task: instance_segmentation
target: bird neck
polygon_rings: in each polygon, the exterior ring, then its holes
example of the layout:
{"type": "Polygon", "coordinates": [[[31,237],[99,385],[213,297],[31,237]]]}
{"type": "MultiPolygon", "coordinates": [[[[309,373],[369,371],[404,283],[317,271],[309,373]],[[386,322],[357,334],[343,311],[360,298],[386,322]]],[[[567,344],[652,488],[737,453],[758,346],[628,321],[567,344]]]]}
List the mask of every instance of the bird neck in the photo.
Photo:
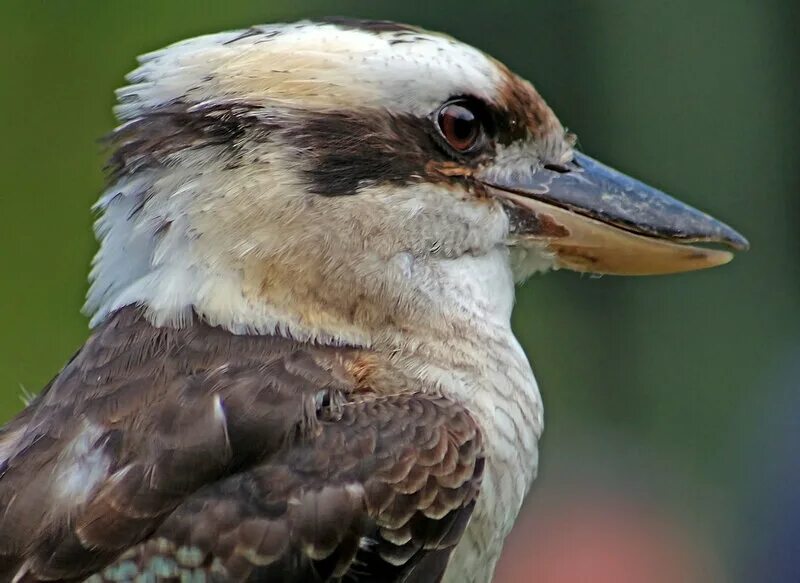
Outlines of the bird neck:
{"type": "Polygon", "coordinates": [[[353,345],[367,348],[393,350],[415,342],[452,341],[454,332],[473,337],[483,329],[509,329],[513,298],[513,283],[502,248],[480,257],[466,256],[455,259],[415,259],[405,252],[386,259],[365,253],[359,257],[315,254],[280,257],[256,256],[229,263],[216,256],[202,255],[186,241],[178,241],[156,264],[143,258],[153,253],[144,242],[121,249],[108,248],[113,239],[108,237],[98,256],[119,258],[115,261],[97,260],[87,308],[92,314],[92,325],[98,325],[119,308],[134,304],[142,306],[148,320],[156,326],[183,327],[196,315],[207,323],[237,334],[279,334],[299,340],[324,344],[353,345]]]}
{"type": "MultiPolygon", "coordinates": [[[[268,209],[258,208],[255,202],[231,204],[230,198],[246,196],[240,179],[237,191],[229,188],[226,197],[212,196],[213,172],[209,170],[200,177],[142,173],[114,186],[99,204],[104,213],[96,225],[101,246],[94,260],[85,311],[91,315],[93,326],[105,321],[111,313],[126,305],[142,305],[150,322],[158,326],[182,327],[197,314],[206,322],[237,334],[280,334],[301,340],[329,344],[347,344],[393,351],[416,336],[422,344],[436,337],[452,339],[454,330],[473,337],[482,327],[509,328],[514,291],[507,249],[502,246],[456,256],[424,255],[365,247],[358,237],[337,233],[335,226],[323,224],[332,211],[324,207],[312,220],[295,221],[296,213],[273,217],[268,209]],[[174,192],[196,183],[196,192],[174,192]],[[177,184],[166,188],[162,182],[167,179],[177,184]]],[[[298,189],[288,189],[281,194],[288,198],[298,189]]],[[[290,207],[305,208],[294,200],[290,207]]]]}

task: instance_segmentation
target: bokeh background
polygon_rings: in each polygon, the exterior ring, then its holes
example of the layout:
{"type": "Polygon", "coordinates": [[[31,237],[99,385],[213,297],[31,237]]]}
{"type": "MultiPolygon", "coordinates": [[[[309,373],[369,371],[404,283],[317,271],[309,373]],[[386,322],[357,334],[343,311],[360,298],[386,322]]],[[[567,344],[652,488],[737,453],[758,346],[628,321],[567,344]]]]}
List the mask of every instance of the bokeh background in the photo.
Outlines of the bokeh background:
{"type": "Polygon", "coordinates": [[[547,425],[539,476],[495,579],[505,583],[800,581],[800,154],[800,11],[797,0],[571,0],[439,1],[425,3],[330,0],[136,0],[3,0],[0,39],[0,422],[22,408],[22,394],[39,390],[87,337],[87,320],[79,314],[90,257],[94,251],[89,208],[103,187],[103,152],[96,139],[112,129],[112,94],[138,55],[184,37],[257,23],[331,14],[402,20],[442,30],[487,50],[536,83],[587,152],[723,218],[749,237],[753,249],[724,268],[693,274],[644,279],[590,278],[562,272],[532,279],[520,290],[514,325],[536,369],[545,400],[547,425]]]}

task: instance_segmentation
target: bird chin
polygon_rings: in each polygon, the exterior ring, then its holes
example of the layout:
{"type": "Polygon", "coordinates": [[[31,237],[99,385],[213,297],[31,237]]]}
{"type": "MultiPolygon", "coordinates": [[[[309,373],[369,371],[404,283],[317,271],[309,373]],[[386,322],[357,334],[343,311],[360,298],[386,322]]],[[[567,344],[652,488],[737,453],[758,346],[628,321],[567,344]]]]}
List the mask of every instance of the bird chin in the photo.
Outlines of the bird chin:
{"type": "Polygon", "coordinates": [[[509,252],[511,268],[515,283],[520,284],[535,274],[544,273],[559,268],[555,253],[547,248],[547,245],[541,242],[528,239],[515,238],[507,242],[509,252]]]}

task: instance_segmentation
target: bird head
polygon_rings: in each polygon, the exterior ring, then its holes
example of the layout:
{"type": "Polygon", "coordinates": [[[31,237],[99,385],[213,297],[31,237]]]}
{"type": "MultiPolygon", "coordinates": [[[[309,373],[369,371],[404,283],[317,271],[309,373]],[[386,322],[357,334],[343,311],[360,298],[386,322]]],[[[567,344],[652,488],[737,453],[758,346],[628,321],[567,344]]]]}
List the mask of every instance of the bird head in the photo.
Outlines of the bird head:
{"type": "Polygon", "coordinates": [[[449,37],[396,23],[335,20],[266,26],[190,39],[144,57],[119,95],[116,113],[123,124],[111,135],[111,186],[98,203],[100,250],[95,261],[87,309],[99,320],[115,308],[135,301],[173,321],[190,308],[233,329],[274,328],[271,312],[277,304],[311,303],[299,318],[324,329],[322,312],[378,312],[375,297],[401,311],[416,301],[404,289],[430,298],[442,278],[520,279],[552,267],[607,274],[671,273],[719,265],[730,260],[730,252],[691,243],[713,243],[741,250],[748,245],[742,235],[707,215],[603,165],[575,149],[575,140],[532,86],[485,53],[449,37]],[[233,325],[223,314],[258,312],[233,325]]]}

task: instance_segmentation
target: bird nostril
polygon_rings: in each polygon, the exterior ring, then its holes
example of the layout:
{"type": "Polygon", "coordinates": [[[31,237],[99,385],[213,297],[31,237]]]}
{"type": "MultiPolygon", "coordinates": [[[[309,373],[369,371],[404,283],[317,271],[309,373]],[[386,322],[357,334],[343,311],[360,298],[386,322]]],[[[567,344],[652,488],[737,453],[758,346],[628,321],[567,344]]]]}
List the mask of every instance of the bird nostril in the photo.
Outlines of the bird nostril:
{"type": "Polygon", "coordinates": [[[552,163],[544,164],[544,168],[548,170],[556,172],[560,174],[565,174],[571,172],[569,168],[563,165],[552,163]]]}

